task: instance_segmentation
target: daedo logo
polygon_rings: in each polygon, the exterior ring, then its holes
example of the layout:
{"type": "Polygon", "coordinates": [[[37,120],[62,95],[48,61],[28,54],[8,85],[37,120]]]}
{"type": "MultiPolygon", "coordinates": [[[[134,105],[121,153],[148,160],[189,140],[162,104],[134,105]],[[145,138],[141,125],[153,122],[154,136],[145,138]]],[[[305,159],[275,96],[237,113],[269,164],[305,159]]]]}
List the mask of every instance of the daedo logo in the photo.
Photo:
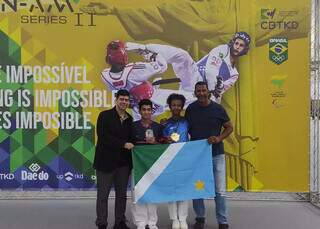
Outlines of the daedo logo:
{"type": "Polygon", "coordinates": [[[28,167],[31,172],[24,170],[21,171],[21,180],[33,181],[40,180],[45,180],[45,181],[49,179],[49,174],[47,172],[41,171],[40,172],[41,168],[38,163],[33,163],[28,167]]]}
{"type": "Polygon", "coordinates": [[[36,163],[32,163],[29,167],[29,169],[33,172],[37,172],[42,168],[36,163]]]}

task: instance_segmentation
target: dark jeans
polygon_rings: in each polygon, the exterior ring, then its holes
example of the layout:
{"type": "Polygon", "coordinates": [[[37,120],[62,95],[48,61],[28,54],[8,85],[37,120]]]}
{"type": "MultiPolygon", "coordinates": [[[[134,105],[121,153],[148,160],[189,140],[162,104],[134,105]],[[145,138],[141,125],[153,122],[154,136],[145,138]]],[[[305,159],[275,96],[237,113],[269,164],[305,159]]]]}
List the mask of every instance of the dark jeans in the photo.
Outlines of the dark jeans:
{"type": "Polygon", "coordinates": [[[120,167],[113,171],[109,172],[96,171],[97,181],[97,191],[96,212],[97,214],[96,225],[108,225],[107,217],[108,219],[108,199],[109,195],[112,185],[114,186],[116,199],[115,200],[115,223],[125,220],[126,203],[127,195],[126,197],[127,192],[127,188],[129,176],[131,171],[129,167],[120,167]]]}

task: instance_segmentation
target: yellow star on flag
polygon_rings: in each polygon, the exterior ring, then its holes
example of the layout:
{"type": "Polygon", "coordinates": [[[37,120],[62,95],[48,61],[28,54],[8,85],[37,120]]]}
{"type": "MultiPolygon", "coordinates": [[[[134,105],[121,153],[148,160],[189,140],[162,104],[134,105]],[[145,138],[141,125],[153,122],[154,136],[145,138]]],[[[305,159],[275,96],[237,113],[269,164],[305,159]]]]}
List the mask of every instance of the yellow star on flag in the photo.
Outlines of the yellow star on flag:
{"type": "Polygon", "coordinates": [[[195,185],[196,190],[204,190],[204,186],[205,186],[204,182],[200,180],[197,180],[194,185],[195,185]]]}

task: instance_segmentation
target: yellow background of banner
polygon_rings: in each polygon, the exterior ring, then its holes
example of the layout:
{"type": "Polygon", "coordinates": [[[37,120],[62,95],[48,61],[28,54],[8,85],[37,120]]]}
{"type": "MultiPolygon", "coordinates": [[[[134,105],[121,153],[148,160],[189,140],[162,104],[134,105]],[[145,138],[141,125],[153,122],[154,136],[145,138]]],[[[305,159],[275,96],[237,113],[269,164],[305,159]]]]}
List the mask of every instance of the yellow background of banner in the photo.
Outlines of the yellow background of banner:
{"type": "MultiPolygon", "coordinates": [[[[309,1],[294,0],[286,1],[219,0],[215,1],[161,0],[162,1],[138,0],[105,1],[97,0],[93,2],[103,3],[110,11],[105,15],[95,15],[94,22],[95,26],[87,26],[90,22],[89,15],[82,18],[84,26],[76,27],[76,16],[71,13],[54,13],[50,15],[66,15],[68,20],[68,24],[20,24],[20,15],[31,15],[27,10],[20,10],[16,13],[9,12],[0,14],[0,23],[1,29],[17,39],[18,44],[22,44],[18,34],[25,31],[32,37],[22,56],[22,63],[28,65],[40,64],[28,61],[28,54],[42,48],[46,49],[46,65],[67,65],[86,64],[91,85],[72,85],[76,89],[105,89],[100,79],[100,71],[106,67],[104,59],[106,44],[112,40],[135,41],[142,43],[166,43],[188,50],[195,60],[198,60],[217,45],[227,43],[235,31],[247,31],[252,37],[251,48],[248,55],[240,58],[238,65],[240,76],[236,86],[225,94],[222,103],[226,108],[235,126],[234,134],[225,142],[228,172],[228,190],[236,190],[240,188],[247,191],[308,191],[309,109],[310,100],[309,83],[309,1]],[[278,18],[278,20],[297,20],[300,26],[295,30],[276,29],[272,30],[262,30],[260,26],[261,9],[274,9],[286,11],[298,11],[295,16],[278,18]],[[269,48],[268,39],[274,37],[288,37],[288,60],[278,66],[269,60],[269,48]],[[280,91],[286,96],[275,101],[271,95],[280,91]],[[271,80],[281,80],[281,86],[273,84],[271,80]]],[[[37,84],[36,88],[67,89],[70,85],[45,85],[37,84]]],[[[76,12],[80,12],[81,7],[88,5],[91,1],[81,1],[73,6],[76,12]]],[[[92,113],[91,121],[94,125],[99,109],[85,108],[92,113]]],[[[169,70],[161,77],[170,79],[173,75],[173,71],[169,70]]],[[[130,54],[129,59],[133,61],[142,60],[136,55],[130,54]]],[[[35,11],[32,15],[43,14],[35,11]]],[[[178,88],[174,84],[171,89],[178,88]]]]}

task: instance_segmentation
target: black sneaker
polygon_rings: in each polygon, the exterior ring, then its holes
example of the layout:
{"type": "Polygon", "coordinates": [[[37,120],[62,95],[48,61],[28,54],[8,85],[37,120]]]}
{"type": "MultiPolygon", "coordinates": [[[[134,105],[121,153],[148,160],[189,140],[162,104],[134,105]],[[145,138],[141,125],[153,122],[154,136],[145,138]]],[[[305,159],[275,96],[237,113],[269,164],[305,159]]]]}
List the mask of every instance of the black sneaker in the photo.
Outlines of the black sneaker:
{"type": "Polygon", "coordinates": [[[228,229],[229,227],[229,225],[227,224],[219,224],[219,229],[228,229]]]}
{"type": "Polygon", "coordinates": [[[205,222],[205,218],[201,217],[198,217],[194,220],[196,220],[195,224],[193,225],[193,229],[203,229],[204,227],[205,222]]]}
{"type": "Polygon", "coordinates": [[[107,226],[105,225],[98,225],[98,229],[107,229],[107,226]]]}
{"type": "Polygon", "coordinates": [[[126,224],[126,222],[125,221],[121,221],[117,223],[116,223],[113,228],[114,229],[130,229],[126,224]]]}

